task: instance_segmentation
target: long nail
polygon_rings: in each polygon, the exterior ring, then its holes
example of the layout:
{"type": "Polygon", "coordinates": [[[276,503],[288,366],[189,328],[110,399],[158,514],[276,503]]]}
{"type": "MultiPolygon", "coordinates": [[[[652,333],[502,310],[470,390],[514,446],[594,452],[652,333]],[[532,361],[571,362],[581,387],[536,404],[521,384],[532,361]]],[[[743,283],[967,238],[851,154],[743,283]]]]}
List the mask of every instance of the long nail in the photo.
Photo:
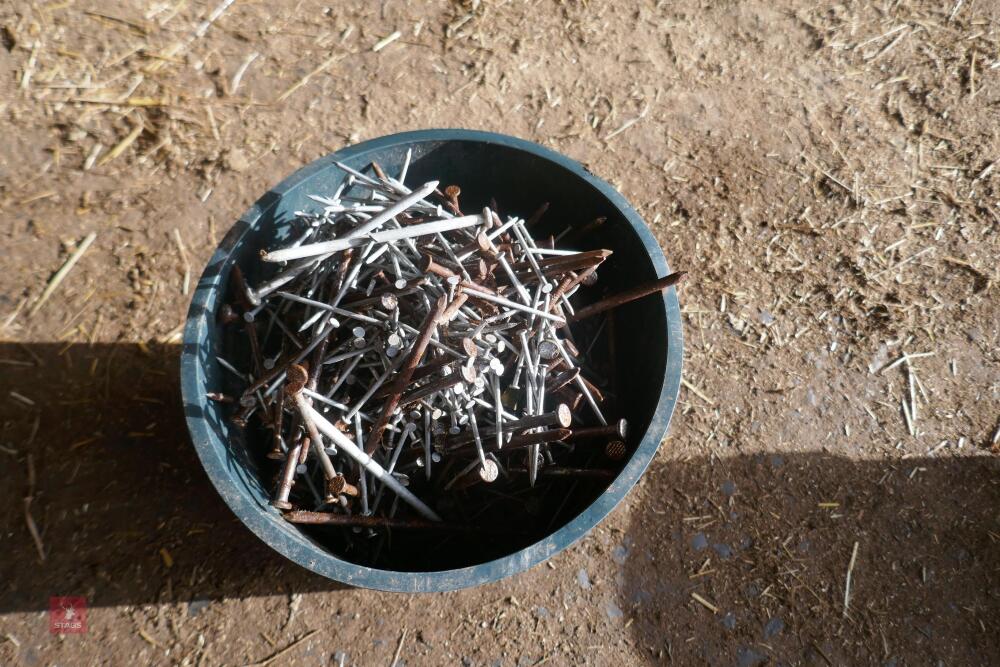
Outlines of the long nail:
{"type": "Polygon", "coordinates": [[[434,308],[425,317],[410,353],[393,382],[393,393],[386,398],[382,411],[369,432],[365,450],[369,455],[374,452],[379,443],[390,416],[398,406],[402,393],[410,383],[413,374],[419,364],[436,329],[440,318],[447,305],[447,298],[442,297],[437,300],[434,308]]]}
{"type": "Polygon", "coordinates": [[[292,523],[314,525],[353,526],[376,528],[388,528],[405,530],[474,533],[491,533],[498,532],[487,528],[446,522],[428,521],[417,519],[392,519],[380,516],[367,516],[301,511],[294,511],[285,514],[284,519],[292,523]]]}
{"type": "Polygon", "coordinates": [[[624,291],[608,297],[577,311],[566,319],[568,323],[573,323],[611,309],[661,291],[670,287],[682,281],[687,272],[674,272],[665,277],[624,291]]]}
{"type": "Polygon", "coordinates": [[[628,421],[623,418],[618,421],[605,426],[581,428],[573,429],[572,435],[567,439],[571,442],[576,442],[590,439],[605,438],[611,438],[619,440],[626,440],[628,431],[628,421]]]}

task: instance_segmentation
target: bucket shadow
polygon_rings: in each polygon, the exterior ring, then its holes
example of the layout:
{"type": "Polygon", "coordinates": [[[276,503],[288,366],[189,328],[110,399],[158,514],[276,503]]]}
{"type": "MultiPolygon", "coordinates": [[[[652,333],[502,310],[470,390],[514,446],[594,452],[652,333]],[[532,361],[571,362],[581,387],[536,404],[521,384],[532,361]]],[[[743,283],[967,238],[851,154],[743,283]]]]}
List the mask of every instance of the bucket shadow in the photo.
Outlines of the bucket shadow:
{"type": "Polygon", "coordinates": [[[0,514],[4,554],[0,561],[0,612],[48,609],[50,595],[84,595],[91,606],[180,602],[190,602],[192,613],[212,599],[337,590],[345,588],[288,562],[257,539],[230,512],[208,480],[189,441],[178,389],[179,346],[124,344],[0,344],[0,497],[6,510],[0,514]],[[24,498],[30,489],[28,465],[29,454],[36,474],[30,512],[40,532],[46,560],[42,561],[25,523],[24,498]],[[33,406],[11,395],[12,391],[34,402],[33,406]]]}
{"type": "Polygon", "coordinates": [[[894,462],[856,461],[825,454],[769,455],[668,463],[651,470],[632,505],[631,525],[617,559],[621,563],[619,605],[633,621],[629,629],[652,664],[772,665],[793,664],[812,665],[999,664],[1000,652],[1000,462],[993,456],[916,458],[894,462]],[[858,546],[852,577],[849,613],[844,615],[845,581],[855,542],[858,546]]]}

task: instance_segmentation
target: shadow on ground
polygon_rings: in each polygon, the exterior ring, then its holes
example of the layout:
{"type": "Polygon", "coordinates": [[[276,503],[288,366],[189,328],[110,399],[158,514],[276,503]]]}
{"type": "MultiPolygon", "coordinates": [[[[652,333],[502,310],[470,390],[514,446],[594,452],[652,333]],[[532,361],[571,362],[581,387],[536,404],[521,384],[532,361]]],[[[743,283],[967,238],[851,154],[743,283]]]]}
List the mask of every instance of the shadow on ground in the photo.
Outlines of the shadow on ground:
{"type": "MultiPolygon", "coordinates": [[[[631,525],[623,543],[611,556],[621,565],[618,606],[631,621],[628,631],[653,663],[758,665],[763,664],[998,664],[1000,649],[1000,461],[991,456],[917,458],[893,462],[857,461],[821,453],[662,462],[650,471],[630,504],[631,525]],[[844,616],[844,580],[857,542],[849,614],[844,616]]],[[[0,495],[7,510],[1,514],[0,612],[44,610],[53,595],[85,595],[93,606],[187,601],[193,610],[214,599],[335,590],[341,587],[285,561],[253,536],[233,516],[206,479],[187,437],[177,386],[178,347],[2,343],[0,347],[0,495]],[[23,498],[32,491],[30,511],[41,532],[46,558],[41,562],[26,526],[23,498]],[[37,477],[31,490],[28,472],[29,454],[37,477]]]]}
{"type": "Polygon", "coordinates": [[[341,587],[282,559],[242,526],[223,503],[204,474],[188,438],[178,388],[179,347],[120,344],[0,344],[0,497],[6,510],[0,514],[0,582],[0,612],[48,609],[50,595],[86,596],[91,606],[188,601],[196,609],[211,599],[337,589],[341,587]],[[41,561],[26,525],[23,499],[30,489],[28,458],[30,453],[36,477],[30,511],[41,533],[46,560],[41,561]],[[10,394],[11,390],[33,402],[32,406],[10,394]]]}
{"type": "Polygon", "coordinates": [[[631,527],[613,556],[622,565],[619,606],[632,621],[633,637],[653,663],[732,665],[876,665],[1000,664],[1000,461],[990,456],[916,458],[892,462],[856,461],[824,454],[770,455],[667,463],[651,471],[631,506],[631,527]],[[849,612],[844,616],[845,581],[855,544],[858,548],[853,570],[849,612]]]}

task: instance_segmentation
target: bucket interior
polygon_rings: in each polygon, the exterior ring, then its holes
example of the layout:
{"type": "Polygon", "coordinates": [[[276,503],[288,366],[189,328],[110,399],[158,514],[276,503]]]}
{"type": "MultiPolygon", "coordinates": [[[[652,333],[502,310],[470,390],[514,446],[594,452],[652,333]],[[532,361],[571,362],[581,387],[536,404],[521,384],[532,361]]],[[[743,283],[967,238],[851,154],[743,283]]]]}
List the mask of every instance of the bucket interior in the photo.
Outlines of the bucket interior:
{"type": "MultiPolygon", "coordinates": [[[[316,547],[340,559],[360,565],[399,572],[429,572],[467,567],[504,557],[549,537],[590,505],[609,486],[606,482],[572,479],[541,479],[532,490],[525,481],[500,493],[484,483],[468,489],[453,506],[438,509],[469,524],[487,529],[476,533],[432,533],[402,530],[382,531],[376,538],[341,527],[298,526],[283,521],[269,503],[281,462],[269,460],[270,434],[254,418],[244,430],[229,423],[232,406],[205,400],[199,411],[217,436],[227,472],[247,499],[272,517],[281,531],[305,535],[316,547]]],[[[495,199],[502,220],[512,215],[527,218],[545,201],[550,207],[532,233],[537,240],[560,234],[567,226],[579,228],[602,216],[607,221],[574,243],[557,243],[557,247],[581,250],[608,248],[615,252],[600,268],[597,286],[581,289],[572,302],[576,307],[604,295],[657,277],[648,249],[617,208],[599,190],[564,167],[519,148],[476,141],[416,141],[355,154],[343,161],[366,173],[373,159],[391,176],[398,176],[409,147],[413,152],[406,183],[410,188],[431,180],[460,187],[463,212],[479,211],[495,199]]],[[[289,238],[289,222],[297,211],[317,211],[322,207],[307,195],[332,196],[346,175],[329,157],[307,167],[308,176],[286,190],[271,190],[226,239],[205,275],[214,274],[216,287],[206,302],[207,334],[197,351],[205,390],[239,395],[244,387],[215,360],[218,354],[239,368],[246,368],[249,352],[245,334],[239,324],[218,325],[217,309],[234,298],[228,274],[237,263],[253,286],[277,270],[259,260],[259,250],[278,247],[289,238]]],[[[590,348],[593,373],[608,398],[602,407],[609,422],[622,416],[630,422],[627,445],[630,456],[650,424],[664,381],[668,343],[663,298],[648,297],[614,310],[613,365],[609,329],[599,316],[572,327],[580,351],[590,348]]],[[[612,463],[602,456],[602,445],[578,445],[568,465],[613,467],[619,471],[627,462],[612,463]]],[[[584,402],[574,416],[574,424],[597,424],[584,402]]],[[[420,496],[423,477],[414,475],[410,490],[420,496]]]]}

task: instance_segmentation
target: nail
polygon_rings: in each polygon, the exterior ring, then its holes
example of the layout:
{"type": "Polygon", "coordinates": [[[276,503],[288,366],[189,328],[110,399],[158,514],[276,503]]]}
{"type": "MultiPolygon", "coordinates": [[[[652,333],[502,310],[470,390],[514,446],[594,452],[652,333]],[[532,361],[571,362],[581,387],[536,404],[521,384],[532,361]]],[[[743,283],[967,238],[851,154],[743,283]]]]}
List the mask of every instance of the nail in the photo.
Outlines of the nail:
{"type": "Polygon", "coordinates": [[[459,186],[455,185],[448,185],[444,191],[444,195],[447,200],[447,204],[454,214],[458,216],[462,215],[459,206],[458,200],[461,190],[459,186]]]}
{"type": "Polygon", "coordinates": [[[355,526],[377,528],[388,528],[405,530],[482,533],[496,532],[483,527],[470,526],[462,524],[414,519],[391,519],[380,516],[366,516],[300,511],[293,511],[282,516],[290,523],[314,525],[355,526]]]}
{"type": "Polygon", "coordinates": [[[335,496],[343,495],[352,497],[356,497],[360,494],[358,488],[350,484],[341,473],[328,480],[328,490],[335,496]]]}
{"type": "Polygon", "coordinates": [[[605,403],[605,397],[598,387],[581,374],[580,374],[573,380],[584,383],[590,393],[598,403],[605,403]]]}
{"type": "Polygon", "coordinates": [[[271,502],[271,505],[282,510],[291,510],[292,504],[288,501],[291,489],[294,483],[294,478],[298,462],[298,457],[302,447],[301,443],[297,443],[291,448],[286,457],[281,476],[278,488],[271,502]]]}
{"type": "Polygon", "coordinates": [[[373,231],[364,235],[357,235],[353,232],[343,237],[321,242],[280,249],[265,254],[262,259],[267,262],[280,262],[331,255],[353,247],[357,248],[372,243],[391,243],[397,241],[431,235],[439,235],[444,232],[476,226],[483,224],[482,218],[477,215],[471,215],[416,224],[405,227],[380,231],[373,231]]]}
{"type": "MultiPolygon", "coordinates": [[[[598,266],[614,253],[607,249],[599,249],[590,251],[582,251],[569,255],[547,257],[542,259],[535,259],[536,263],[541,270],[547,274],[556,275],[567,271],[584,269],[598,266]]],[[[512,267],[516,272],[522,272],[532,267],[529,261],[516,262],[512,267]]]]}
{"type": "MultiPolygon", "coordinates": [[[[251,359],[253,363],[255,377],[259,377],[263,371],[263,359],[257,334],[256,327],[252,321],[248,321],[244,318],[243,323],[250,345],[251,351],[251,359]]],[[[249,289],[245,281],[242,271],[238,265],[234,265],[231,271],[231,275],[236,284],[236,288],[239,298],[245,301],[249,307],[248,294],[249,289]]]]}
{"type": "Polygon", "coordinates": [[[615,422],[605,426],[581,428],[574,429],[568,440],[570,442],[576,442],[590,439],[603,438],[610,438],[620,440],[624,440],[627,438],[628,426],[627,420],[623,418],[615,422]]]}
{"type": "MultiPolygon", "coordinates": [[[[541,444],[565,441],[570,437],[571,430],[563,428],[537,431],[513,436],[508,442],[504,444],[502,450],[494,450],[495,445],[491,445],[491,451],[501,451],[505,453],[541,444]]],[[[477,453],[474,444],[463,444],[445,450],[446,456],[465,456],[477,453]]]]}
{"type": "Polygon", "coordinates": [[[606,217],[601,216],[596,218],[590,222],[575,230],[571,229],[566,236],[567,242],[572,245],[574,240],[583,239],[590,236],[606,222],[606,217]]]}
{"type": "MultiPolygon", "coordinates": [[[[574,381],[579,377],[581,372],[580,368],[574,368],[555,375],[548,381],[547,387],[547,391],[552,392],[556,392],[562,389],[574,381]]],[[[563,362],[560,358],[558,361],[563,362]]]]}
{"type": "Polygon", "coordinates": [[[223,304],[218,311],[217,319],[222,324],[229,324],[239,319],[240,319],[231,305],[227,304],[223,304]]]}
{"type": "Polygon", "coordinates": [[[282,438],[281,440],[284,410],[284,390],[280,389],[274,403],[274,415],[272,419],[273,435],[272,433],[273,445],[272,449],[267,455],[268,458],[274,460],[280,460],[285,457],[285,453],[282,448],[282,438]]]}
{"type": "Polygon", "coordinates": [[[432,413],[430,409],[424,407],[423,411],[424,425],[423,423],[424,431],[423,446],[425,474],[425,479],[429,481],[431,478],[431,470],[432,464],[431,429],[432,413]]]}
{"type": "Polygon", "coordinates": [[[446,324],[454,319],[458,313],[461,307],[465,304],[469,297],[463,292],[457,292],[455,297],[445,310],[442,313],[438,323],[441,324],[446,324]]]}
{"type": "Polygon", "coordinates": [[[390,416],[399,404],[402,393],[410,383],[413,374],[419,364],[436,329],[441,315],[447,305],[447,300],[444,296],[437,300],[435,307],[425,317],[410,353],[393,383],[393,393],[386,398],[382,411],[370,431],[366,445],[366,453],[370,455],[375,449],[379,443],[390,416]]]}
{"type": "MultiPolygon", "coordinates": [[[[292,364],[288,370],[288,376],[285,388],[286,393],[290,396],[298,409],[303,423],[306,427],[312,443],[312,450],[319,460],[327,480],[332,479],[337,473],[324,449],[322,439],[312,417],[312,410],[302,392],[309,379],[307,370],[301,364],[292,364]]],[[[326,502],[333,502],[335,498],[331,498],[326,502]]]]}
{"type": "Polygon", "coordinates": [[[474,461],[459,474],[452,482],[449,486],[456,491],[462,491],[478,485],[482,483],[491,484],[499,478],[499,468],[495,461],[488,458],[484,462],[474,461]]]}
{"type": "Polygon", "coordinates": [[[527,219],[524,226],[530,228],[538,223],[541,218],[546,212],[550,206],[549,202],[545,202],[527,219]]]}
{"type": "Polygon", "coordinates": [[[439,392],[452,388],[461,383],[471,384],[475,381],[477,374],[475,370],[467,366],[462,366],[459,372],[454,372],[416,389],[402,396],[398,400],[399,407],[405,407],[439,392]]]}
{"type": "Polygon", "coordinates": [[[631,302],[651,294],[657,293],[674,285],[682,280],[687,273],[682,271],[673,273],[663,278],[647,283],[638,286],[608,297],[577,311],[567,318],[568,323],[573,323],[605,311],[631,302]]]}
{"type": "MultiPolygon", "coordinates": [[[[509,432],[520,431],[535,428],[553,426],[558,426],[562,428],[568,428],[572,422],[572,415],[569,406],[565,404],[559,404],[553,411],[542,414],[529,416],[515,420],[505,422],[504,426],[509,432]]],[[[472,440],[462,439],[449,442],[454,445],[466,444],[472,440]]]]}
{"type": "Polygon", "coordinates": [[[421,258],[421,263],[417,266],[424,274],[437,276],[446,280],[458,281],[453,283],[458,287],[476,290],[490,294],[495,296],[495,291],[491,288],[487,286],[469,279],[463,279],[459,273],[439,263],[434,257],[427,253],[424,253],[421,258]]]}
{"type": "Polygon", "coordinates": [[[434,511],[404,487],[367,454],[362,450],[348,437],[337,429],[324,417],[309,406],[305,406],[311,420],[322,433],[334,440],[340,450],[352,458],[396,493],[398,497],[408,504],[424,517],[434,521],[442,520],[434,511]]]}

